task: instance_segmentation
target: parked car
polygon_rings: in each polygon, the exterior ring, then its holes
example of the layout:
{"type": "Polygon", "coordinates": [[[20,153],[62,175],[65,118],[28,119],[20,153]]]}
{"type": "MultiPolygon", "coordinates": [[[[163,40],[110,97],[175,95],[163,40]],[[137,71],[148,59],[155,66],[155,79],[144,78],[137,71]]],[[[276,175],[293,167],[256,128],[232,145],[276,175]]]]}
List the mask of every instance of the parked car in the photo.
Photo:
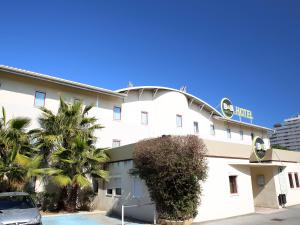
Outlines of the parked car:
{"type": "Polygon", "coordinates": [[[41,216],[38,208],[28,193],[20,192],[5,192],[0,194],[0,225],[42,225],[41,216]]]}

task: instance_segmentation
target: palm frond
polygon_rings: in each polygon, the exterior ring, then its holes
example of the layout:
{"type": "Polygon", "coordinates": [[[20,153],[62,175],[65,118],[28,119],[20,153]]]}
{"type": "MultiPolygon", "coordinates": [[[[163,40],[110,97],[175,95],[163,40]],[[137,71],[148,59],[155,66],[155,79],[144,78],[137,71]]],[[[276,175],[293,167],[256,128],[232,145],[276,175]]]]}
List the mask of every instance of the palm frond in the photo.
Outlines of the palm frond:
{"type": "Polygon", "coordinates": [[[2,105],[2,116],[3,126],[5,127],[7,122],[6,117],[6,112],[4,107],[2,105]]]}
{"type": "Polygon", "coordinates": [[[41,175],[56,176],[62,173],[63,171],[64,170],[53,168],[41,168],[39,169],[34,169],[35,173],[41,175]]]}
{"type": "Polygon", "coordinates": [[[27,167],[27,166],[30,162],[30,158],[22,154],[18,153],[17,153],[14,160],[15,163],[23,167],[27,167]]]}
{"type": "Polygon", "coordinates": [[[51,179],[53,182],[55,184],[61,187],[67,186],[67,185],[71,184],[72,181],[70,177],[65,175],[63,175],[59,174],[61,175],[56,175],[51,177],[51,179]]]}
{"type": "Polygon", "coordinates": [[[92,176],[93,176],[104,179],[106,181],[110,180],[109,179],[109,172],[105,170],[92,170],[91,172],[92,176]]]}
{"type": "Polygon", "coordinates": [[[84,115],[88,113],[94,106],[95,105],[91,104],[86,106],[85,106],[82,114],[84,115]]]}
{"type": "Polygon", "coordinates": [[[14,118],[9,121],[10,128],[18,130],[23,130],[29,126],[30,124],[30,119],[25,117],[17,117],[19,118],[14,118]]]}
{"type": "Polygon", "coordinates": [[[76,174],[73,178],[73,181],[72,182],[77,184],[81,187],[86,187],[91,185],[90,181],[84,176],[80,174],[76,174]]]}

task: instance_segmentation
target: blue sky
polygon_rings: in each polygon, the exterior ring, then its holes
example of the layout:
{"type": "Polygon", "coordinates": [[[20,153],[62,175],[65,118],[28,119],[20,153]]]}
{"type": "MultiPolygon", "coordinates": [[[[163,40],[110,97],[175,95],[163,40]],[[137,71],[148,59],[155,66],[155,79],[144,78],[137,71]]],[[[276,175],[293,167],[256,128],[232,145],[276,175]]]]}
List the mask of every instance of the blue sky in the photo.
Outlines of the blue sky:
{"type": "Polygon", "coordinates": [[[226,1],[200,0],[191,1],[159,0],[79,1],[35,1],[31,0],[21,1],[1,1],[0,28],[0,64],[4,64],[115,90],[126,86],[130,80],[134,85],[158,85],[178,88],[185,84],[190,92],[216,107],[224,96],[229,97],[234,104],[254,111],[254,123],[271,127],[275,123],[300,112],[300,1],[254,0],[249,1],[231,0],[226,1]]]}

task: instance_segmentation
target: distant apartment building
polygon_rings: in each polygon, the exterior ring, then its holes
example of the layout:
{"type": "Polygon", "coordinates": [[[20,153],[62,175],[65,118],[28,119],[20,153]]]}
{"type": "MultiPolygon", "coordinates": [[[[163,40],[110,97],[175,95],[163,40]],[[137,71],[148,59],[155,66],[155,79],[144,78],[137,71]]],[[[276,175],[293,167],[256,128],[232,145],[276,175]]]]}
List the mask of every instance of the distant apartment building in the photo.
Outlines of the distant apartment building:
{"type": "Polygon", "coordinates": [[[271,146],[272,145],[278,145],[283,146],[289,149],[289,150],[300,151],[300,115],[296,115],[296,116],[286,119],[285,119],[283,124],[275,124],[274,126],[274,130],[270,135],[271,146]]]}

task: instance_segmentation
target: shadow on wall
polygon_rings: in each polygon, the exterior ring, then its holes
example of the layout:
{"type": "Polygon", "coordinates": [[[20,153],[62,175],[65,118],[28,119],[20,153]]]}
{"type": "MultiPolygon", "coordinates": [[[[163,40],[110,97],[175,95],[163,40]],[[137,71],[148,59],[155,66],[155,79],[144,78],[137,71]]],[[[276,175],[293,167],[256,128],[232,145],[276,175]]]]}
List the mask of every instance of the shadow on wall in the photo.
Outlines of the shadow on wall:
{"type": "Polygon", "coordinates": [[[124,215],[127,220],[134,221],[141,221],[146,222],[153,223],[154,217],[154,208],[155,210],[154,204],[149,205],[150,201],[149,197],[145,194],[149,192],[144,192],[144,196],[137,198],[133,197],[131,191],[124,191],[127,195],[119,196],[106,196],[105,181],[100,187],[99,192],[93,202],[94,209],[106,210],[108,216],[111,216],[121,218],[122,212],[122,204],[128,206],[135,206],[133,207],[124,207],[124,215]]]}

